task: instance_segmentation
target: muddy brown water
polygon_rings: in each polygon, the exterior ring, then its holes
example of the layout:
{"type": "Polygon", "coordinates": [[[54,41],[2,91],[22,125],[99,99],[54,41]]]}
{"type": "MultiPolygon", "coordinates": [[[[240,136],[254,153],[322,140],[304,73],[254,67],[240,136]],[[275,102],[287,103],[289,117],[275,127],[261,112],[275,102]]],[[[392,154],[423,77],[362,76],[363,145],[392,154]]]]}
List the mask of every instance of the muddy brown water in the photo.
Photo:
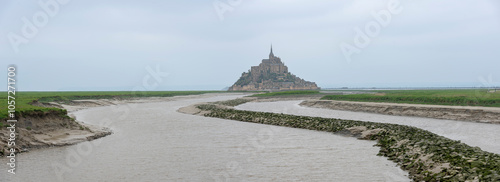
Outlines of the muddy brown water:
{"type": "MultiPolygon", "coordinates": [[[[383,157],[377,156],[379,148],[373,146],[375,142],[340,136],[324,132],[273,126],[189,115],[176,112],[178,108],[196,103],[233,99],[242,95],[220,95],[207,98],[189,99],[166,102],[134,104],[100,107],[78,111],[74,113],[78,120],[93,124],[109,126],[114,132],[112,135],[93,141],[70,146],[41,149],[18,155],[16,175],[7,174],[7,159],[1,158],[0,181],[209,181],[409,181],[407,174],[392,162],[383,157]]],[[[272,105],[262,103],[258,105],[272,109],[272,105]]],[[[245,105],[242,107],[252,107],[256,105],[245,105]]]]}
{"type": "Polygon", "coordinates": [[[424,129],[445,137],[455,140],[459,140],[471,146],[476,146],[486,151],[494,153],[500,154],[500,124],[492,124],[450,120],[416,117],[396,116],[368,113],[336,110],[304,107],[299,105],[302,101],[295,101],[262,102],[258,103],[248,103],[235,107],[238,109],[245,110],[269,112],[282,113],[297,115],[322,117],[331,118],[337,118],[350,120],[369,121],[374,122],[399,124],[413,126],[424,129]]]}

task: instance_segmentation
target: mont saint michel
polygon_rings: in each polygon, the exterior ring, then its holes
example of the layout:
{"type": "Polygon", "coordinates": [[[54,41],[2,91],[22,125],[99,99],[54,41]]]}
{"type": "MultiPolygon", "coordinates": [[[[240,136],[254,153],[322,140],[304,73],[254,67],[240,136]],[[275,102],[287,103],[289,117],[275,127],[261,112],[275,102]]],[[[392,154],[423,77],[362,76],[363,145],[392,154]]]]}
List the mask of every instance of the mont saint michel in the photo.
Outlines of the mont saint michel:
{"type": "Polygon", "coordinates": [[[268,59],[263,59],[261,63],[257,66],[252,66],[250,70],[247,72],[242,73],[241,77],[229,88],[229,91],[249,91],[272,90],[314,90],[321,89],[314,82],[306,81],[296,76],[288,71],[288,67],[282,62],[280,58],[274,55],[273,51],[271,46],[270,54],[268,59]]]}
{"type": "Polygon", "coordinates": [[[100,181],[111,182],[198,181],[205,182],[230,181],[423,182],[500,182],[500,2],[492,0],[441,1],[410,1],[394,0],[365,2],[360,0],[322,1],[295,0],[253,1],[223,0],[199,1],[165,0],[126,1],[120,0],[96,1],[42,0],[0,0],[0,61],[0,153],[0,182],[79,182],[100,181]]]}

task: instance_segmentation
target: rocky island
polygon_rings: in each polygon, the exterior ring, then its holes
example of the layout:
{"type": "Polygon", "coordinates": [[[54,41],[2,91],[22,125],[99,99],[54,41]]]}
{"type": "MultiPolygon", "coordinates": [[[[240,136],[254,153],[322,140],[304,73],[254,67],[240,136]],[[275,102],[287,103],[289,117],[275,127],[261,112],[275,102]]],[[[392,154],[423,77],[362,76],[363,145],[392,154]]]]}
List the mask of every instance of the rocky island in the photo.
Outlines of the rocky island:
{"type": "Polygon", "coordinates": [[[288,67],[281,61],[281,58],[274,56],[273,51],[271,45],[271,50],[268,59],[263,59],[261,63],[257,66],[252,66],[250,70],[247,72],[242,73],[241,77],[227,90],[232,91],[263,91],[298,90],[316,90],[321,89],[314,82],[306,81],[296,76],[288,71],[288,67]]]}

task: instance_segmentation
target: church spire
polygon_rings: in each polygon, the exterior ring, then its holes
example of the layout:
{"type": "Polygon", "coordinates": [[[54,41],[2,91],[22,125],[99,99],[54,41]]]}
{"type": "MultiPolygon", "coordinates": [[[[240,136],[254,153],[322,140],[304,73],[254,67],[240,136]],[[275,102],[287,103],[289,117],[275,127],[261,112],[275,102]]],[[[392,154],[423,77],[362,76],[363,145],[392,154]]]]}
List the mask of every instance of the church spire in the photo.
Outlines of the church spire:
{"type": "Polygon", "coordinates": [[[273,50],[272,49],[272,45],[271,43],[271,48],[269,57],[271,58],[274,57],[273,50]]]}

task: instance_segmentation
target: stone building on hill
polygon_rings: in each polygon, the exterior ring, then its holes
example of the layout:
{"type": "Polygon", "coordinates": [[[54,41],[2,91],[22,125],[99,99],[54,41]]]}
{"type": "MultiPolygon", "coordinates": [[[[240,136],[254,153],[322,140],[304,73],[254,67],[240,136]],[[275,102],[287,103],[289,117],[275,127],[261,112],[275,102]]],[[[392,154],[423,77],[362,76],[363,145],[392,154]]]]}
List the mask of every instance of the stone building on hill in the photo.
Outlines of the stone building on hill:
{"type": "Polygon", "coordinates": [[[270,90],[274,91],[283,90],[314,90],[321,89],[313,82],[306,81],[294,75],[288,71],[288,67],[284,65],[284,64],[279,57],[273,55],[272,45],[271,50],[268,59],[263,59],[261,63],[257,66],[252,66],[248,72],[244,72],[234,85],[229,88],[229,91],[255,91],[270,90]]]}

